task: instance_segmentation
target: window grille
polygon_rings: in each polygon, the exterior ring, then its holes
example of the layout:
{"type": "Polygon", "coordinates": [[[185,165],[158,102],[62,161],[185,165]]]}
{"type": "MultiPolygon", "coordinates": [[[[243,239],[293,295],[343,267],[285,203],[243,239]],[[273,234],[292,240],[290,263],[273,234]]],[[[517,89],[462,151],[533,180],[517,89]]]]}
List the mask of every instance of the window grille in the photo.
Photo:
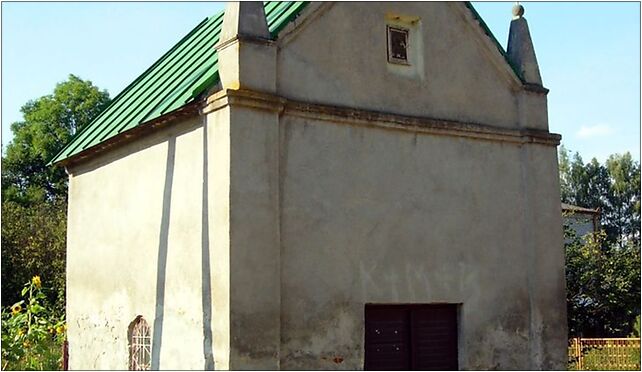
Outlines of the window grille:
{"type": "Polygon", "coordinates": [[[142,316],[138,316],[132,324],[130,335],[130,363],[129,370],[150,370],[151,364],[151,333],[148,324],[142,316]]]}

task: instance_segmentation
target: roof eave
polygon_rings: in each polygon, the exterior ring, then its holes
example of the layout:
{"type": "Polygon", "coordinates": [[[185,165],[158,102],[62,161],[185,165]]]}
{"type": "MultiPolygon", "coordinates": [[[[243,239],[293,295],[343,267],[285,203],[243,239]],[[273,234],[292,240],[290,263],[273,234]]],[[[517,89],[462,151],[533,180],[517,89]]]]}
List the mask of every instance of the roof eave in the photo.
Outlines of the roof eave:
{"type": "MultiPolygon", "coordinates": [[[[89,124],[79,132],[49,161],[48,165],[70,163],[80,155],[90,153],[93,146],[106,147],[101,145],[109,139],[139,127],[147,126],[147,122],[163,121],[162,112],[177,111],[189,102],[198,100],[217,89],[218,75],[214,48],[205,46],[216,42],[219,35],[223,12],[217,14],[202,21],[133,82],[113,99],[111,105],[89,124]],[[166,83],[169,72],[182,75],[170,83],[166,83]],[[195,66],[193,70],[184,66],[195,66]],[[194,53],[186,53],[195,49],[194,53]]],[[[308,2],[265,2],[264,7],[270,11],[266,15],[273,34],[277,34],[290,22],[298,17],[301,11],[307,7],[308,2]]]]}
{"type": "Polygon", "coordinates": [[[599,209],[592,209],[578,206],[565,203],[562,203],[562,210],[565,211],[573,213],[594,214],[596,215],[600,213],[599,209]]]}
{"type": "Polygon", "coordinates": [[[50,164],[68,168],[94,158],[99,155],[118,147],[129,143],[138,139],[146,136],[158,129],[166,127],[174,123],[178,120],[194,117],[199,115],[204,101],[202,99],[194,101],[154,119],[140,124],[130,129],[120,133],[96,145],[61,160],[51,162],[50,164]]]}

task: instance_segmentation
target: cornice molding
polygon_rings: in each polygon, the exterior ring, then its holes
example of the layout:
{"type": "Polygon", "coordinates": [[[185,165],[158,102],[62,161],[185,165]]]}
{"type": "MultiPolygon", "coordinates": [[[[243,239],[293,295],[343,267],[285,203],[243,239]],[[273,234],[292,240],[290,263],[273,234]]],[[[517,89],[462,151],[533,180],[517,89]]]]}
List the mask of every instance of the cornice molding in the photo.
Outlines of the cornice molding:
{"type": "Polygon", "coordinates": [[[559,146],[561,139],[561,135],[542,130],[524,128],[514,129],[485,124],[435,118],[410,116],[376,111],[293,100],[276,95],[244,89],[240,90],[227,89],[218,91],[205,99],[196,101],[147,123],[142,124],[98,144],[56,164],[66,167],[71,166],[122,145],[129,143],[158,129],[166,127],[180,120],[213,112],[229,106],[247,108],[274,112],[280,115],[287,115],[309,119],[344,124],[435,135],[468,138],[478,140],[519,144],[539,144],[549,146],[559,146]]]}
{"type": "Polygon", "coordinates": [[[327,121],[352,125],[375,127],[445,136],[460,137],[489,141],[521,144],[534,143],[551,146],[559,146],[561,135],[542,130],[523,128],[505,128],[487,124],[466,122],[446,119],[410,116],[375,111],[292,100],[280,96],[249,90],[223,90],[207,98],[207,102],[202,111],[203,115],[230,105],[277,112],[282,115],[289,115],[309,119],[327,121]]]}

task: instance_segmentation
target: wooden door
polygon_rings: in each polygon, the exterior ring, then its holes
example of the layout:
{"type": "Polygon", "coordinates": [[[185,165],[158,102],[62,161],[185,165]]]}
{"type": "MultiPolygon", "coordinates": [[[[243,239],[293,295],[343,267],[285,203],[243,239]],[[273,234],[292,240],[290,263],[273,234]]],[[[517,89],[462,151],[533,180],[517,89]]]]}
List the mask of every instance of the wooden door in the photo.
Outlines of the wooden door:
{"type": "Polygon", "coordinates": [[[457,304],[431,304],[429,305],[365,305],[365,362],[364,369],[369,370],[454,370],[458,369],[457,354],[457,304]]]}
{"type": "Polygon", "coordinates": [[[436,305],[420,306],[411,310],[411,344],[412,348],[411,357],[411,368],[414,370],[458,370],[457,355],[457,318],[456,305],[444,304],[436,305]]]}
{"type": "Polygon", "coordinates": [[[371,306],[367,305],[365,309],[365,327],[366,331],[365,340],[365,364],[364,369],[369,370],[406,370],[410,369],[410,353],[409,316],[407,309],[396,306],[371,306]]]}

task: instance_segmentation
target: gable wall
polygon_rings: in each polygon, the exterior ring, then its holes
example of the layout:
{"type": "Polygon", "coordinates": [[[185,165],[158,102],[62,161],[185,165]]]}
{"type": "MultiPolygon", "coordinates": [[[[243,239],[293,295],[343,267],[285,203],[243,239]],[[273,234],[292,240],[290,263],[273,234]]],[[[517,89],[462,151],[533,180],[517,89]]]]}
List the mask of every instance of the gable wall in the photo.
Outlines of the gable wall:
{"type": "Polygon", "coordinates": [[[557,337],[565,338],[564,319],[556,316],[564,305],[563,267],[557,265],[563,256],[559,232],[555,228],[557,210],[548,203],[541,209],[546,220],[538,222],[529,220],[526,193],[539,200],[557,200],[555,186],[556,168],[554,147],[536,146],[532,151],[540,157],[533,165],[543,177],[541,189],[535,192],[525,188],[523,171],[522,146],[510,144],[366,127],[284,115],[282,119],[281,167],[282,171],[281,215],[282,305],[280,366],[284,369],[362,369],[364,360],[364,306],[368,303],[390,304],[447,302],[461,304],[460,325],[459,367],[465,369],[534,369],[542,359],[547,367],[563,367],[564,348],[556,349],[557,337]],[[544,340],[530,321],[533,313],[538,314],[554,337],[544,340]],[[528,229],[544,235],[546,242],[529,243],[528,229]],[[538,255],[551,259],[538,268],[539,272],[529,269],[538,255]],[[541,298],[532,297],[535,284],[550,289],[541,298]],[[530,354],[533,345],[541,344],[546,350],[536,357],[530,354]]]}
{"type": "MultiPolygon", "coordinates": [[[[312,20],[279,42],[277,92],[281,95],[291,99],[359,108],[416,116],[423,116],[480,123],[504,127],[517,127],[517,103],[510,78],[487,54],[489,52],[479,39],[487,37],[461,16],[469,11],[460,4],[441,2],[418,3],[408,2],[372,3],[342,2],[331,5],[328,10],[312,20]],[[419,17],[419,42],[411,43],[411,50],[416,50],[420,55],[412,68],[387,63],[386,18],[390,14],[419,17]]],[[[489,53],[499,54],[495,49],[489,53]]],[[[505,64],[500,55],[499,62],[505,64]]]]}
{"type": "MultiPolygon", "coordinates": [[[[313,114],[291,115],[287,110],[280,120],[281,286],[281,369],[363,369],[363,311],[366,303],[424,303],[447,302],[460,304],[459,367],[465,369],[547,369],[564,368],[566,338],[563,258],[556,147],[440,136],[406,130],[389,130],[358,125],[347,120],[315,119],[313,114]]],[[[519,123],[515,81],[490,56],[478,33],[462,16],[461,4],[433,2],[429,3],[338,3],[324,7],[278,41],[277,94],[292,100],[514,128],[545,123],[545,104],[523,118],[530,122],[519,123]],[[422,39],[411,71],[387,64],[385,18],[391,14],[420,18],[418,29],[422,39]]]]}

